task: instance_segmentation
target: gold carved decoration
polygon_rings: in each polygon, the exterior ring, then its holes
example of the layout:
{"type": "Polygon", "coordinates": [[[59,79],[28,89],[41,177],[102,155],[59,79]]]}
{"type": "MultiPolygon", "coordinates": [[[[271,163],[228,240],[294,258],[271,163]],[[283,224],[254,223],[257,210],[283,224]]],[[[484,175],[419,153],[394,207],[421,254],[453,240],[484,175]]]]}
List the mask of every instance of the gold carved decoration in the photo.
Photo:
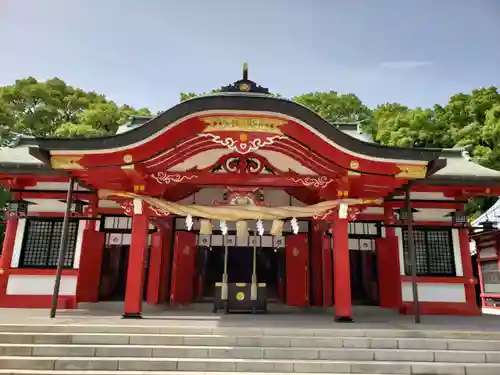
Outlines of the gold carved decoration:
{"type": "Polygon", "coordinates": [[[239,87],[240,91],[245,92],[251,91],[250,90],[250,86],[247,84],[245,83],[243,83],[239,85],[239,87]]]}
{"type": "Polygon", "coordinates": [[[56,156],[51,156],[51,164],[52,168],[57,169],[82,169],[85,168],[78,163],[83,157],[84,156],[64,156],[54,155],[56,156]]]}
{"type": "Polygon", "coordinates": [[[350,163],[350,167],[351,169],[355,169],[355,170],[359,168],[359,162],[356,160],[351,160],[350,163]]]}
{"type": "Polygon", "coordinates": [[[349,191],[346,190],[342,191],[339,190],[338,192],[337,190],[337,194],[339,198],[347,198],[349,195],[349,191]]]}
{"type": "Polygon", "coordinates": [[[272,118],[237,117],[221,116],[211,116],[209,117],[199,118],[208,125],[202,132],[227,131],[252,132],[259,132],[281,134],[280,126],[284,125],[288,121],[272,118]]]}
{"type": "Polygon", "coordinates": [[[145,190],[145,186],[143,185],[134,185],[133,187],[134,193],[143,192],[145,190]]]}
{"type": "Polygon", "coordinates": [[[372,204],[381,205],[383,203],[383,199],[382,198],[379,198],[375,199],[369,199],[363,200],[359,203],[362,204],[372,204]]]}
{"type": "Polygon", "coordinates": [[[401,178],[416,179],[425,178],[426,176],[427,170],[427,166],[425,165],[397,165],[397,167],[400,171],[399,173],[394,176],[397,178],[401,178]]]}
{"type": "Polygon", "coordinates": [[[123,157],[123,161],[126,163],[130,163],[134,160],[133,159],[132,155],[128,154],[127,154],[123,157]]]}
{"type": "Polygon", "coordinates": [[[245,298],[245,294],[242,292],[238,292],[236,295],[236,299],[239,301],[243,301],[245,298]]]}

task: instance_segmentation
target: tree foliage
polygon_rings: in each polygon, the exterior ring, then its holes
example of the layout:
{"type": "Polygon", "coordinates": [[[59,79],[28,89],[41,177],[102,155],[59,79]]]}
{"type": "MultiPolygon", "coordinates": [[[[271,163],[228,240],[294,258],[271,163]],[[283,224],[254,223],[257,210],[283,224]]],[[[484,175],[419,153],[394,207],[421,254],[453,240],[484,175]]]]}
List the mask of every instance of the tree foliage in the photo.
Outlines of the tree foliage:
{"type": "Polygon", "coordinates": [[[0,137],[4,137],[11,132],[35,136],[88,137],[97,136],[115,133],[118,127],[134,115],[150,115],[150,111],[146,108],[137,110],[127,105],[119,106],[101,94],[72,87],[59,78],[54,78],[44,81],[39,81],[32,77],[18,80],[12,85],[0,87],[0,137]]]}

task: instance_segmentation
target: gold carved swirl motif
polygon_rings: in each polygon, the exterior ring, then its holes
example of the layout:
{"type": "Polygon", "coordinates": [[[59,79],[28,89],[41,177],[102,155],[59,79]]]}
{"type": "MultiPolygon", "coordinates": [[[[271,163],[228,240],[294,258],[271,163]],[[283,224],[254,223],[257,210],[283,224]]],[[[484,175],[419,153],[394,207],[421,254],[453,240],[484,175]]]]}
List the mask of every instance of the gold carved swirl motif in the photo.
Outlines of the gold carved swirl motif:
{"type": "Polygon", "coordinates": [[[256,132],[261,132],[278,134],[282,134],[280,127],[288,122],[280,119],[268,118],[240,117],[218,116],[202,117],[200,119],[208,125],[202,132],[227,131],[256,132]]]}

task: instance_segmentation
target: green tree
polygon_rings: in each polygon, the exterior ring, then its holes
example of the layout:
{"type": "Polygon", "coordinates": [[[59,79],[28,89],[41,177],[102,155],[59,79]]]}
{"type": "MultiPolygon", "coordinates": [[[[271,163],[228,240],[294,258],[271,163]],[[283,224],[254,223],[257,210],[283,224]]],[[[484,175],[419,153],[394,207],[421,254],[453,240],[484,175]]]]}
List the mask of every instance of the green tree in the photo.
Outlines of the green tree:
{"type": "Polygon", "coordinates": [[[39,136],[88,137],[112,134],[133,115],[150,115],[150,111],[144,108],[137,111],[129,105],[118,106],[103,95],[72,87],[59,78],[53,78],[46,81],[39,81],[32,77],[18,80],[12,85],[0,87],[0,138],[5,141],[8,134],[13,132],[28,135],[39,136]]]}
{"type": "Polygon", "coordinates": [[[312,110],[331,123],[338,122],[347,122],[366,121],[370,119],[371,115],[371,110],[365,105],[361,101],[355,94],[341,94],[334,91],[330,91],[328,92],[321,92],[309,93],[298,96],[292,98],[292,100],[312,110]]]}

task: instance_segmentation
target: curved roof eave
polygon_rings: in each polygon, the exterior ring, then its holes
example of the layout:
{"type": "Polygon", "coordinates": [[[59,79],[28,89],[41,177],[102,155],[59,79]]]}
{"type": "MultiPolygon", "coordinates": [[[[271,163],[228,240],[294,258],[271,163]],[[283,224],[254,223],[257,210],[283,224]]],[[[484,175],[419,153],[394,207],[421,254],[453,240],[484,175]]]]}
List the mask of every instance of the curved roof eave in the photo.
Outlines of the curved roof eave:
{"type": "Polygon", "coordinates": [[[289,100],[260,95],[243,95],[213,95],[198,97],[182,102],[152,119],[141,126],[130,131],[119,134],[101,137],[81,139],[45,138],[23,138],[19,140],[19,145],[35,145],[47,150],[93,150],[122,147],[133,144],[153,135],[181,118],[194,113],[211,110],[231,110],[271,112],[286,115],[297,119],[305,123],[341,147],[360,154],[381,158],[427,161],[436,160],[440,155],[441,149],[429,149],[395,148],[367,142],[351,137],[307,108],[289,100]]]}

